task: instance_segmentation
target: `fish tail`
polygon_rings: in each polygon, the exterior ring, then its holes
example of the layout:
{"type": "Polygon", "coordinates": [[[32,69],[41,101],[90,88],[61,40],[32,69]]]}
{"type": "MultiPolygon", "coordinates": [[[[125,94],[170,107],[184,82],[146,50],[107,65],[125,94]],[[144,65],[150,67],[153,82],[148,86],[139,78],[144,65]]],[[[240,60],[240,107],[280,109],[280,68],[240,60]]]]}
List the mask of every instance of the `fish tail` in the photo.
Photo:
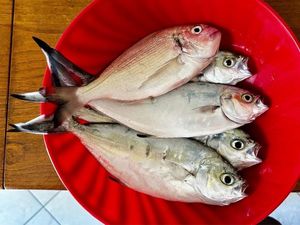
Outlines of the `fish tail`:
{"type": "Polygon", "coordinates": [[[75,112],[80,108],[84,106],[84,103],[82,103],[76,93],[78,87],[54,87],[51,92],[52,93],[47,93],[46,89],[44,88],[40,89],[40,91],[36,92],[25,93],[19,94],[13,94],[10,96],[23,100],[33,102],[50,102],[54,103],[58,105],[58,107],[54,115],[54,119],[55,123],[58,127],[61,123],[72,116],[74,112],[75,112]]]}
{"type": "Polygon", "coordinates": [[[45,56],[47,60],[47,64],[51,72],[52,81],[54,86],[59,87],[69,86],[72,87],[76,86],[76,81],[72,78],[72,74],[80,78],[82,85],[86,85],[88,84],[96,78],[97,77],[87,72],[80,68],[69,60],[57,50],[51,47],[46,43],[40,39],[36,37],[33,37],[33,39],[41,49],[45,56]]]}
{"type": "Polygon", "coordinates": [[[9,125],[13,128],[7,131],[10,132],[20,132],[36,134],[44,134],[57,133],[66,132],[67,130],[65,124],[57,127],[55,126],[54,117],[53,115],[50,116],[42,115],[29,121],[24,123],[11,124],[9,125]]]}
{"type": "Polygon", "coordinates": [[[11,94],[12,97],[23,100],[33,102],[38,102],[42,103],[44,102],[48,102],[48,100],[46,96],[46,90],[43,88],[40,89],[40,90],[36,92],[32,92],[16,94],[11,94]]]}

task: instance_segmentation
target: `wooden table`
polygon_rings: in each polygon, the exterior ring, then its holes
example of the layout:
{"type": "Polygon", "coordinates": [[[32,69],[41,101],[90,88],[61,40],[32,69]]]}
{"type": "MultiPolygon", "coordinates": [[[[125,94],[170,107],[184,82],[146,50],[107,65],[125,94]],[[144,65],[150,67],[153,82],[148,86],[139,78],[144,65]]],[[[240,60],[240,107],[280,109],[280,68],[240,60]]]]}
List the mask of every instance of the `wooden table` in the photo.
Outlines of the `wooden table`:
{"type": "MultiPolygon", "coordinates": [[[[7,122],[12,123],[29,120],[37,116],[39,112],[39,106],[36,104],[22,102],[8,97],[10,93],[21,93],[36,90],[40,87],[46,65],[44,57],[31,38],[34,35],[46,40],[50,45],[54,46],[62,32],[80,10],[86,6],[90,1],[86,0],[55,0],[51,1],[43,0],[0,0],[0,101],[0,159],[3,166],[0,166],[0,181],[3,188],[10,189],[64,189],[54,170],[46,152],[43,141],[42,136],[12,133],[6,133],[7,122]]],[[[294,0],[283,1],[279,0],[268,0],[267,2],[277,10],[294,31],[299,39],[300,37],[300,0],[294,0]]],[[[300,182],[295,190],[300,192],[300,182]]]]}

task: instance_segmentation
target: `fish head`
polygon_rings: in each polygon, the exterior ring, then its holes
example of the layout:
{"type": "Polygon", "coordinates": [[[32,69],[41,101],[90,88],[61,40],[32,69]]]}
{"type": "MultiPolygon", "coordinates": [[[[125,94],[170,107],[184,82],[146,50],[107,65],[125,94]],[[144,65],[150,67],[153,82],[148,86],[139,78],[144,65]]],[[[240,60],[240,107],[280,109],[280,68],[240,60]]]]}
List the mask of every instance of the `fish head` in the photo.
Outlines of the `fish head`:
{"type": "Polygon", "coordinates": [[[251,139],[250,136],[243,131],[239,129],[234,129],[218,134],[209,136],[206,141],[207,145],[215,149],[219,153],[227,159],[230,164],[236,168],[240,169],[252,166],[261,162],[261,160],[257,156],[258,152],[261,147],[261,145],[251,139]]]}
{"type": "Polygon", "coordinates": [[[230,84],[234,85],[243,80],[248,78],[252,75],[248,67],[248,57],[243,56],[241,55],[237,55],[230,52],[220,51],[216,56],[214,61],[203,71],[203,79],[208,82],[226,84],[230,84]]]}
{"type": "Polygon", "coordinates": [[[220,156],[211,158],[207,158],[205,162],[202,162],[199,170],[196,176],[196,190],[210,200],[220,205],[226,205],[240,200],[247,196],[245,193],[246,185],[245,181],[239,176],[231,165],[223,160],[220,156]]]}
{"type": "Polygon", "coordinates": [[[174,35],[174,40],[180,45],[181,49],[184,54],[194,58],[204,59],[214,57],[217,52],[218,51],[221,39],[221,32],[215,28],[208,25],[200,24],[199,25],[187,26],[180,27],[174,35]]]}
{"type": "Polygon", "coordinates": [[[221,106],[223,112],[226,116],[228,118],[234,122],[241,124],[249,123],[255,120],[259,116],[268,110],[269,107],[262,102],[260,96],[253,94],[248,91],[238,88],[231,86],[227,86],[229,87],[225,88],[220,98],[221,106]]]}

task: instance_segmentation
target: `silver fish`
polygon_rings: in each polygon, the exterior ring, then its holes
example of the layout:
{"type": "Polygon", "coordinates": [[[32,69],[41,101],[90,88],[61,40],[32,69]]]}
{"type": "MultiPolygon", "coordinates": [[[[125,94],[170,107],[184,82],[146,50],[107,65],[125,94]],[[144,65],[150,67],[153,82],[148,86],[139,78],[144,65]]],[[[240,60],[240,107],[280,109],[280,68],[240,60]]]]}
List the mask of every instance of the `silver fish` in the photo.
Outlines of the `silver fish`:
{"type": "MultiPolygon", "coordinates": [[[[104,168],[124,184],[133,189],[147,194],[153,196],[173,201],[190,202],[200,202],[215,205],[227,205],[242,199],[247,195],[244,193],[245,187],[245,181],[238,175],[233,167],[222,159],[222,157],[214,151],[197,141],[183,138],[173,138],[173,139],[149,137],[119,124],[98,124],[82,125],[71,119],[70,122],[64,122],[63,127],[69,131],[74,133],[101,164],[104,168]]],[[[43,127],[40,117],[30,122],[14,125],[16,131],[23,131],[25,132],[35,130],[46,131],[48,126],[47,121],[43,127]]]]}
{"type": "MultiPolygon", "coordinates": [[[[222,133],[202,136],[192,138],[199,141],[215,150],[224,158],[234,167],[238,169],[243,169],[257,164],[262,161],[257,156],[258,152],[261,147],[261,145],[250,138],[250,136],[241,129],[232,129],[234,130],[229,130],[222,133]]],[[[103,114],[93,110],[89,108],[83,108],[77,112],[75,116],[79,118],[83,119],[91,123],[116,123],[118,122],[109,117],[103,114]]]]}
{"type": "Polygon", "coordinates": [[[205,68],[202,75],[198,77],[199,81],[205,81],[214,83],[229,84],[234,85],[243,80],[248,78],[252,75],[248,67],[248,57],[247,57],[229,52],[223,51],[219,51],[214,60],[209,66],[205,68]]]}
{"type": "Polygon", "coordinates": [[[204,144],[214,149],[227,160],[234,168],[241,169],[252,166],[261,162],[261,160],[257,156],[258,152],[261,147],[261,145],[249,138],[251,137],[243,131],[239,129],[235,129],[227,131],[221,133],[212,135],[197,137],[193,138],[200,141],[204,144]]]}
{"type": "Polygon", "coordinates": [[[190,83],[185,85],[162,96],[133,103],[124,103],[108,100],[101,100],[91,101],[89,104],[92,108],[135,130],[159,137],[190,137],[208,135],[219,133],[239,127],[252,121],[268,109],[262,102],[259,97],[245,90],[230,86],[216,84],[204,83],[190,83]]]}
{"type": "MultiPolygon", "coordinates": [[[[89,102],[89,106],[95,110],[101,112],[122,124],[140,132],[160,137],[191,137],[209,135],[219,133],[239,127],[254,120],[268,109],[266,105],[262,103],[259,96],[253,94],[248,91],[235,87],[226,85],[198,82],[189,83],[166,94],[158,97],[130,103],[110,100],[96,100],[89,102]]],[[[49,97],[44,97],[44,101],[50,101],[49,97]]],[[[26,94],[20,95],[21,97],[26,99],[26,94]]]]}

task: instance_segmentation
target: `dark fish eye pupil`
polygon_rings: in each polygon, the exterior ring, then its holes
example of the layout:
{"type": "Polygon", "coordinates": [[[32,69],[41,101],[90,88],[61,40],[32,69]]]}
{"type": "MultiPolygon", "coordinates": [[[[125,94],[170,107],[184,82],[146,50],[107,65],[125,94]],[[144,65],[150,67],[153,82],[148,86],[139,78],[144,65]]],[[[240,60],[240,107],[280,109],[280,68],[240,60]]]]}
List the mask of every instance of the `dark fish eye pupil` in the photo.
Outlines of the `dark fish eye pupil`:
{"type": "Polygon", "coordinates": [[[245,95],[245,99],[248,101],[252,99],[251,98],[249,95],[245,95]]]}
{"type": "Polygon", "coordinates": [[[235,141],[235,146],[238,150],[239,149],[242,147],[242,143],[238,141],[236,143],[235,141]]]}
{"type": "Polygon", "coordinates": [[[200,29],[201,28],[198,27],[194,28],[194,32],[197,33],[201,32],[200,31],[200,29]]]}
{"type": "Polygon", "coordinates": [[[225,62],[227,66],[231,66],[232,64],[231,60],[226,60],[225,62]]]}
{"type": "Polygon", "coordinates": [[[229,176],[225,176],[224,180],[226,184],[230,184],[231,182],[231,177],[229,176]]]}

